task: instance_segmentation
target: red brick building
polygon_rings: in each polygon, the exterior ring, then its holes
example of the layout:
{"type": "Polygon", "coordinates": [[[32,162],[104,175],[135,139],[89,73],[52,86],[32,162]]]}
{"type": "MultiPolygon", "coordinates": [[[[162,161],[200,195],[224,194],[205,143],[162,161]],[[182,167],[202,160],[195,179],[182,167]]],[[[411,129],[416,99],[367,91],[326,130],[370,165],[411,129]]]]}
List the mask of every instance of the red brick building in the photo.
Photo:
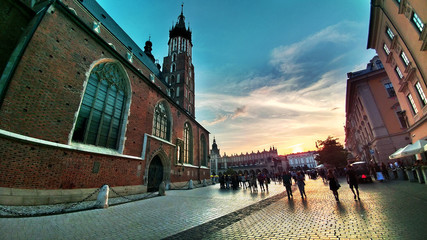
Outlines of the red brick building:
{"type": "Polygon", "coordinates": [[[185,29],[184,14],[179,15],[177,24],[170,30],[169,52],[164,65],[167,74],[163,73],[151,53],[152,42],[147,41],[143,52],[95,1],[72,0],[52,1],[0,0],[0,5],[6,10],[1,13],[0,29],[6,29],[7,34],[0,34],[0,196],[0,204],[20,205],[47,204],[80,200],[82,196],[105,184],[124,194],[130,194],[157,190],[160,182],[173,183],[209,179],[208,156],[209,132],[194,119],[194,67],[191,62],[192,41],[190,29],[185,29]],[[180,73],[181,81],[176,81],[180,73]]]}

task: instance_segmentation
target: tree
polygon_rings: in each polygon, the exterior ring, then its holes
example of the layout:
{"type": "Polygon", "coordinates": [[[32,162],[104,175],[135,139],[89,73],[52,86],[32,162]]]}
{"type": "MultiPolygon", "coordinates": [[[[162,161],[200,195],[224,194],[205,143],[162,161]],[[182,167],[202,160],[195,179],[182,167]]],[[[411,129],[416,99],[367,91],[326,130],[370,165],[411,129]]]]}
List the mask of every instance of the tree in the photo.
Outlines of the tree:
{"type": "Polygon", "coordinates": [[[318,154],[315,159],[319,164],[330,165],[334,167],[345,167],[347,164],[347,157],[348,153],[346,149],[344,149],[343,145],[338,142],[338,138],[334,138],[330,136],[325,140],[324,141],[320,140],[317,140],[316,145],[318,154]]]}

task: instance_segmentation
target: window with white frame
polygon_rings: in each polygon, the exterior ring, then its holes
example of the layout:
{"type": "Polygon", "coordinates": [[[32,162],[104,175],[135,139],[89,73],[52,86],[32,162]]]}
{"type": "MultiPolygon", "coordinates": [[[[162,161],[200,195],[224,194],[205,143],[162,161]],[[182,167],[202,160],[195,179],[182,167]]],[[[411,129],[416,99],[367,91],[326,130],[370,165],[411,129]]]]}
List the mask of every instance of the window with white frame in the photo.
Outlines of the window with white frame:
{"type": "Polygon", "coordinates": [[[388,27],[387,28],[386,32],[390,39],[392,40],[394,37],[395,36],[392,30],[388,27]]]}
{"type": "Polygon", "coordinates": [[[91,71],[83,97],[73,133],[72,141],[114,149],[118,149],[121,136],[121,131],[124,119],[127,114],[125,108],[128,97],[126,85],[127,80],[123,72],[118,64],[110,62],[105,62],[95,66],[91,71]]]}
{"type": "Polygon", "coordinates": [[[387,43],[384,43],[383,48],[387,55],[391,54],[390,53],[390,50],[386,44],[387,43]]]}
{"type": "Polygon", "coordinates": [[[404,52],[403,50],[400,55],[401,59],[402,59],[406,66],[408,66],[410,62],[408,58],[404,52]]]}
{"type": "Polygon", "coordinates": [[[401,80],[404,76],[403,75],[403,74],[398,66],[396,66],[395,70],[401,80]]]}
{"type": "Polygon", "coordinates": [[[411,19],[413,23],[414,23],[417,28],[417,30],[421,33],[423,30],[424,26],[423,22],[416,13],[417,12],[413,12],[412,18],[411,19]]]}
{"type": "Polygon", "coordinates": [[[427,105],[427,100],[425,94],[419,81],[415,84],[415,87],[417,91],[419,97],[421,101],[422,105],[423,106],[427,105]]]}
{"type": "Polygon", "coordinates": [[[413,98],[411,94],[409,94],[408,93],[407,98],[410,104],[412,110],[415,116],[418,112],[418,110],[416,106],[413,98]]]}

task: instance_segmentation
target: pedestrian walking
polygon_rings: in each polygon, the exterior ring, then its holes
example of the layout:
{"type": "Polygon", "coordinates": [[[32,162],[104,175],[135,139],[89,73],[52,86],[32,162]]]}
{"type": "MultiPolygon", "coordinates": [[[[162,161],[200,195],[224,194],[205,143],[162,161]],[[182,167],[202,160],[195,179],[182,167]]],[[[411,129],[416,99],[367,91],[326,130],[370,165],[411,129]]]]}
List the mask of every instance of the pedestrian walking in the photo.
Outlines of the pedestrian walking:
{"type": "Polygon", "coordinates": [[[265,181],[265,175],[260,172],[258,174],[258,182],[260,186],[261,191],[265,191],[264,183],[265,181]]]}
{"type": "Polygon", "coordinates": [[[381,170],[383,174],[383,175],[387,181],[390,180],[390,176],[389,176],[387,167],[384,163],[383,161],[381,165],[381,170]]]}
{"type": "Polygon", "coordinates": [[[354,195],[354,200],[360,200],[359,194],[357,177],[356,173],[351,165],[350,165],[348,166],[347,167],[346,177],[350,188],[354,195]],[[356,190],[356,194],[354,190],[354,188],[356,190]],[[357,197],[356,195],[357,192],[357,197]]]}
{"type": "Polygon", "coordinates": [[[340,188],[340,185],[337,178],[336,177],[333,169],[328,169],[327,179],[329,182],[329,186],[331,191],[332,191],[335,198],[338,203],[339,201],[338,189],[340,188]]]}
{"type": "Polygon", "coordinates": [[[305,191],[305,176],[300,170],[297,174],[296,179],[297,185],[301,195],[302,199],[304,199],[304,197],[307,197],[305,191]]]}
{"type": "Polygon", "coordinates": [[[257,192],[257,179],[255,175],[256,174],[251,174],[250,178],[250,182],[251,192],[257,192]]]}
{"type": "Polygon", "coordinates": [[[285,186],[288,198],[289,200],[291,196],[292,197],[293,197],[292,192],[291,185],[292,187],[292,175],[288,172],[290,171],[285,171],[283,174],[282,178],[283,182],[284,187],[285,186]]]}
{"type": "Polygon", "coordinates": [[[265,184],[265,186],[267,193],[269,192],[268,185],[269,184],[271,183],[271,179],[268,174],[264,174],[265,184]]]}
{"type": "Polygon", "coordinates": [[[297,173],[294,171],[291,172],[292,178],[294,179],[295,185],[297,182],[297,173]]]}

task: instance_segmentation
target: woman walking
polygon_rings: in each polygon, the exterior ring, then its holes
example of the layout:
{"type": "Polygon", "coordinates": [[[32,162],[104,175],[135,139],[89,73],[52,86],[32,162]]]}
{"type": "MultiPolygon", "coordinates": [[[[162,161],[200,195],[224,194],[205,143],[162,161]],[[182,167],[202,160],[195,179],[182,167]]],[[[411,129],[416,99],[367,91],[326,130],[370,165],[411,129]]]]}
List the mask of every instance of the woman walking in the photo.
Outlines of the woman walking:
{"type": "Polygon", "coordinates": [[[340,186],[340,185],[337,178],[335,177],[333,169],[328,169],[327,179],[329,182],[329,186],[331,191],[332,191],[335,198],[338,203],[339,201],[339,199],[338,190],[340,186]]]}
{"type": "Polygon", "coordinates": [[[296,177],[297,185],[301,195],[301,196],[304,201],[304,196],[307,197],[305,191],[305,177],[303,173],[299,172],[298,172],[296,177]]]}

